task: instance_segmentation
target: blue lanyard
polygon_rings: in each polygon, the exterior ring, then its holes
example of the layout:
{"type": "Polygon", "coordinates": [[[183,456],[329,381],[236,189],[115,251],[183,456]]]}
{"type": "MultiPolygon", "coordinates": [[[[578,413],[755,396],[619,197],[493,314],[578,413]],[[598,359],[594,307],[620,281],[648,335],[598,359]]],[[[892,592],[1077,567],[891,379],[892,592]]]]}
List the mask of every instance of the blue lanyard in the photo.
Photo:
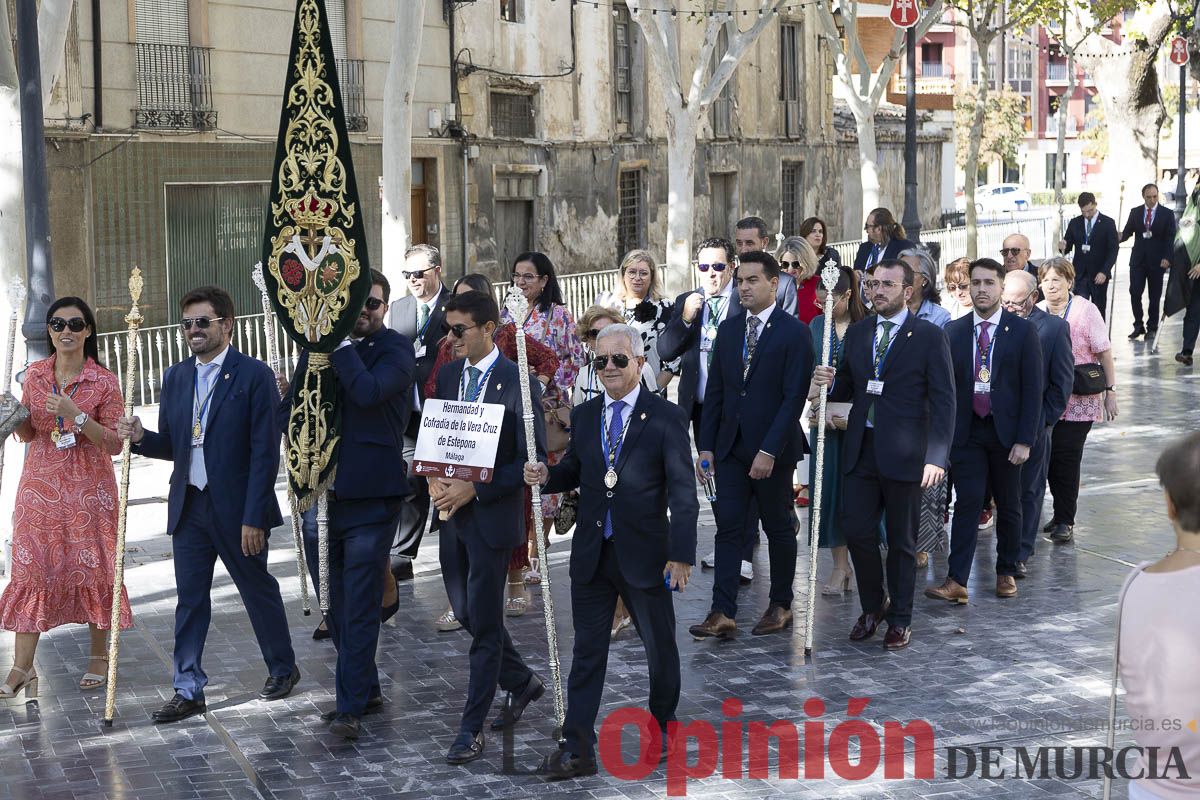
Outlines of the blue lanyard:
{"type": "Polygon", "coordinates": [[[473,403],[478,402],[478,398],[483,394],[488,379],[499,360],[497,357],[481,377],[477,386],[477,391],[475,397],[471,398],[466,398],[466,393],[467,385],[466,380],[468,365],[464,363],[464,367],[460,375],[460,388],[459,397],[461,401],[469,402],[473,403]]]}
{"type": "Polygon", "coordinates": [[[1061,317],[1065,321],[1069,321],[1069,313],[1074,297],[1073,292],[1069,298],[1068,302],[1061,317]]]}
{"type": "Polygon", "coordinates": [[[197,363],[194,379],[194,416],[193,428],[199,427],[203,434],[205,414],[218,382],[214,379],[209,389],[202,403],[199,396],[200,374],[200,365],[197,363]]]}
{"type": "Polygon", "coordinates": [[[1090,237],[1094,223],[1094,218],[1092,219],[1085,219],[1084,224],[1084,232],[1085,234],[1084,241],[1085,245],[1090,243],[1090,237]]]}
{"type": "MultiPolygon", "coordinates": [[[[72,400],[81,384],[81,379],[77,378],[73,388],[68,386],[65,391],[72,400]]],[[[56,424],[57,428],[60,432],[64,431],[64,419],[60,416],[56,416],[56,424]]],[[[53,381],[52,386],[53,395],[59,395],[60,393],[57,381],[53,381]]]]}
{"type": "MultiPolygon", "coordinates": [[[[896,336],[891,336],[888,342],[888,346],[882,357],[877,357],[878,347],[878,333],[879,329],[882,325],[882,321],[876,324],[873,339],[873,344],[872,357],[874,362],[874,375],[876,380],[880,379],[886,359],[890,353],[890,350],[896,340],[896,336]]],[[[898,333],[901,326],[897,324],[895,327],[898,333]]]]}

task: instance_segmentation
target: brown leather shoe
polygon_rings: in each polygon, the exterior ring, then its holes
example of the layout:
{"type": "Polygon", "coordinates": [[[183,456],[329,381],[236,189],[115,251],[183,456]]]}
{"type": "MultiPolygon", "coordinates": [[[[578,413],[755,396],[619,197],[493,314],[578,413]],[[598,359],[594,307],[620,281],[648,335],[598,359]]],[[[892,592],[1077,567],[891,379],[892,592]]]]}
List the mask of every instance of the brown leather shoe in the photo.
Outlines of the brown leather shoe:
{"type": "Polygon", "coordinates": [[[940,587],[928,586],[924,592],[925,596],[931,599],[948,601],[963,605],[967,605],[969,597],[966,588],[952,578],[948,577],[940,587]]]}
{"type": "Polygon", "coordinates": [[[735,632],[737,628],[735,620],[729,618],[719,611],[712,611],[702,623],[690,627],[689,632],[697,641],[712,637],[719,638],[727,638],[735,632]]]}
{"type": "Polygon", "coordinates": [[[860,615],[849,636],[851,641],[861,641],[872,637],[875,633],[879,624],[883,621],[890,604],[886,599],[883,607],[876,612],[870,614],[866,613],[860,615]]]}
{"type": "Polygon", "coordinates": [[[752,635],[764,635],[778,632],[791,627],[793,619],[793,613],[788,609],[776,604],[771,604],[759,621],[751,631],[752,635]]]}
{"type": "Polygon", "coordinates": [[[911,638],[911,627],[889,626],[883,642],[883,647],[889,651],[902,649],[909,645],[911,638]]]}
{"type": "Polygon", "coordinates": [[[1017,596],[1017,586],[1014,576],[997,576],[996,589],[996,596],[1003,598],[1010,598],[1017,596]]]}

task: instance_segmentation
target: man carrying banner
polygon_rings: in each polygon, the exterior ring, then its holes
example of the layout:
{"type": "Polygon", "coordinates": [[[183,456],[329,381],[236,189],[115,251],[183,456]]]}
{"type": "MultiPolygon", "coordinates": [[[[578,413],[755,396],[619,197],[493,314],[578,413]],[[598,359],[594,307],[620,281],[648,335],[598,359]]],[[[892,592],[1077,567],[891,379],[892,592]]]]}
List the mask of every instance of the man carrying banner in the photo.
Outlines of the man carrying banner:
{"type": "MultiPolygon", "coordinates": [[[[500,354],[492,339],[499,322],[499,310],[492,296],[478,291],[451,296],[445,306],[445,321],[456,359],[438,373],[436,400],[504,407],[500,431],[484,432],[458,432],[453,438],[475,447],[473,439],[496,438],[494,467],[476,476],[475,470],[466,473],[466,480],[455,477],[429,477],[430,491],[435,507],[448,518],[441,523],[440,558],[446,591],[456,616],[471,636],[469,685],[458,736],[445,756],[449,764],[464,764],[478,758],[484,750],[483,724],[498,686],[508,693],[500,714],[490,725],[496,731],[517,723],[528,704],[544,695],[545,686],[523,661],[504,627],[504,591],[512,548],[526,545],[523,468],[527,449],[518,366],[500,354]]],[[[426,438],[447,436],[443,429],[422,429],[417,447],[419,472],[430,468],[421,458],[426,438]]],[[[539,457],[545,458],[544,423],[540,415],[534,415],[536,447],[539,457]]],[[[540,384],[530,382],[531,407],[541,408],[540,384]]]]}

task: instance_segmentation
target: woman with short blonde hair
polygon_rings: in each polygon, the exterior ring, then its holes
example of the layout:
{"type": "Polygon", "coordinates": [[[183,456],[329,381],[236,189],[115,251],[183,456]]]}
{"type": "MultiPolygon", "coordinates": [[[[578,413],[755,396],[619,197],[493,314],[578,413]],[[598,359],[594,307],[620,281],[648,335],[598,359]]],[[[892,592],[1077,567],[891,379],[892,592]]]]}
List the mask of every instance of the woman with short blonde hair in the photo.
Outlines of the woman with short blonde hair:
{"type": "Polygon", "coordinates": [[[781,268],[795,278],[797,289],[797,317],[806,324],[822,312],[816,305],[816,293],[820,281],[818,256],[810,243],[803,236],[789,236],[783,242],[778,252],[777,257],[781,268]]]}

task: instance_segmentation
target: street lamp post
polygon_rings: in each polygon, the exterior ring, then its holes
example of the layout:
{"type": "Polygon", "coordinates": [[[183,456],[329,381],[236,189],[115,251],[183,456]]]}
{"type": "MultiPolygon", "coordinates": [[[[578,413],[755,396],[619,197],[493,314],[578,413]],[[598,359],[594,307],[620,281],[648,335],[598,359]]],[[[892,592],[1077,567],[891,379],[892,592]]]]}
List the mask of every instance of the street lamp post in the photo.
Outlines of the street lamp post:
{"type": "Polygon", "coordinates": [[[917,169],[917,120],[916,97],[916,34],[915,25],[906,29],[907,51],[906,112],[905,143],[905,205],[902,223],[908,238],[914,242],[919,242],[921,226],[918,204],[917,169]]]}
{"type": "Polygon", "coordinates": [[[1178,147],[1177,156],[1177,178],[1175,195],[1176,216],[1181,217],[1186,208],[1185,162],[1186,155],[1185,142],[1187,65],[1179,65],[1178,147]]]}

